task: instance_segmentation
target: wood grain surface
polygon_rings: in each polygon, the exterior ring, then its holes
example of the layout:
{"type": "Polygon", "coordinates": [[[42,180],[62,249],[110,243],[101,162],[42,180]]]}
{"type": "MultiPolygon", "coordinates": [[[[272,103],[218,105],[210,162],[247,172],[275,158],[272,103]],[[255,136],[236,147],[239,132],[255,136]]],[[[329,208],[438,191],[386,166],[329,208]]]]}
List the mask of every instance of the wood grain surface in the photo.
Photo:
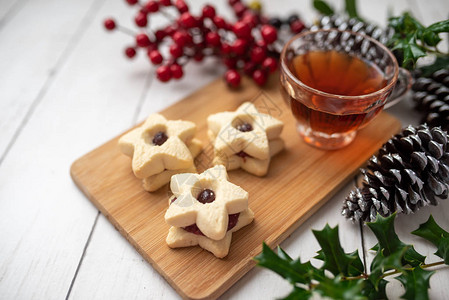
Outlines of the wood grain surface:
{"type": "Polygon", "coordinates": [[[272,246],[280,243],[332,196],[363,163],[389,138],[400,129],[400,122],[384,112],[370,125],[361,131],[352,145],[337,151],[325,151],[310,147],[301,141],[295,130],[293,118],[280,96],[278,83],[275,79],[262,91],[247,80],[238,91],[230,91],[221,80],[217,80],[183,100],[160,112],[170,119],[182,119],[194,121],[198,127],[197,137],[204,142],[204,150],[196,161],[200,171],[210,166],[212,149],[206,136],[207,127],[206,118],[210,114],[226,110],[235,110],[243,101],[253,101],[261,112],[268,113],[285,121],[285,127],[282,136],[286,143],[286,149],[272,160],[269,173],[262,179],[239,170],[229,172],[230,181],[241,186],[249,192],[249,205],[255,214],[255,221],[234,234],[229,255],[223,259],[218,259],[208,252],[198,247],[171,249],[166,245],[165,240],[169,227],[164,220],[169,190],[167,185],[154,193],[144,192],[140,181],[133,176],[129,158],[119,152],[117,145],[118,137],[80,158],[72,165],[71,174],[77,185],[145,259],[171,284],[182,297],[195,299],[216,298],[246,273],[255,264],[252,258],[260,252],[262,240],[272,246]]]}

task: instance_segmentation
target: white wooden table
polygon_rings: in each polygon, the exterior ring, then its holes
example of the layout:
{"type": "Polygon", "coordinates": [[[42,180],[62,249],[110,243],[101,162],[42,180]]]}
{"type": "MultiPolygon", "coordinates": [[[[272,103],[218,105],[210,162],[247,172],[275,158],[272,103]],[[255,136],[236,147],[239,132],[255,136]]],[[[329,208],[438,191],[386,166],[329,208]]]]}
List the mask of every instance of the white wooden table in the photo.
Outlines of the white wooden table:
{"type": "MultiPolygon", "coordinates": [[[[154,70],[143,53],[130,63],[122,54],[125,46],[133,43],[130,37],[118,33],[110,34],[103,29],[102,22],[105,17],[112,15],[122,23],[131,26],[133,9],[128,8],[124,1],[84,0],[1,0],[0,5],[0,272],[0,299],[174,299],[179,297],[169,285],[132,247],[97,210],[75,186],[69,176],[69,167],[74,160],[144,119],[148,114],[161,110],[220,76],[224,69],[216,67],[215,61],[189,65],[184,80],[164,84],[154,79],[154,70]]],[[[293,256],[310,259],[319,248],[310,229],[320,229],[327,223],[333,226],[339,224],[342,243],[346,251],[361,250],[362,241],[359,227],[345,220],[340,214],[341,203],[352,187],[352,183],[344,188],[281,245],[293,256]]],[[[447,0],[417,1],[365,1],[358,1],[361,14],[372,20],[384,25],[389,10],[396,14],[408,9],[426,24],[449,17],[449,4],[447,0]]],[[[290,291],[290,286],[274,273],[256,267],[223,295],[222,299],[268,299],[285,295],[290,291]]],[[[429,256],[429,261],[435,261],[434,248],[419,238],[408,234],[432,214],[443,227],[449,228],[449,199],[437,207],[427,208],[412,216],[400,216],[396,223],[401,238],[429,256]]],[[[316,16],[308,1],[265,1],[265,9],[273,15],[285,16],[297,10],[309,22],[316,16]]],[[[449,268],[438,271],[431,279],[431,299],[448,299],[449,268]]],[[[412,109],[411,101],[407,99],[389,110],[405,124],[416,124],[420,117],[412,109]]],[[[374,244],[374,237],[365,229],[364,245],[367,250],[374,244]]],[[[224,1],[216,1],[215,5],[219,11],[231,15],[224,1]]],[[[392,299],[403,293],[401,285],[396,284],[398,288],[391,290],[392,299]]],[[[189,4],[196,12],[204,1],[193,1],[189,4]]]]}

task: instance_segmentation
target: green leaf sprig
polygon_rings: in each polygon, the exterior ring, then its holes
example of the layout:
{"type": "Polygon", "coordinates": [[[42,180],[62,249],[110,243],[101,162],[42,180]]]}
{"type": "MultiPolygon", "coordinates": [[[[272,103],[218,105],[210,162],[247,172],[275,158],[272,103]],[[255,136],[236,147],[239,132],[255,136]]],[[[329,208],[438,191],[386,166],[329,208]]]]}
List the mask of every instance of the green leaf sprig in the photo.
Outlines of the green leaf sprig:
{"type": "Polygon", "coordinates": [[[262,253],[254,258],[258,265],[271,270],[290,282],[293,287],[292,291],[283,299],[308,299],[315,293],[334,299],[386,299],[387,276],[396,275],[395,279],[399,280],[405,287],[405,292],[402,296],[403,299],[411,299],[424,300],[428,299],[429,281],[434,272],[426,269],[439,265],[449,265],[449,233],[440,227],[434,220],[432,216],[416,230],[411,233],[429,241],[437,247],[435,254],[444,260],[432,263],[425,263],[426,257],[418,253],[412,245],[407,245],[400,240],[395,231],[394,224],[396,213],[386,218],[378,215],[376,221],[367,224],[376,237],[378,242],[371,250],[375,251],[375,256],[367,273],[357,250],[351,253],[345,253],[340,243],[338,230],[338,226],[333,228],[327,225],[320,231],[312,231],[321,248],[314,258],[325,262],[321,267],[315,267],[310,261],[302,262],[300,258],[293,259],[282,249],[278,246],[277,253],[264,243],[262,253]]]}
{"type": "Polygon", "coordinates": [[[389,18],[388,25],[395,30],[393,37],[390,40],[388,45],[393,51],[395,50],[399,51],[402,56],[402,66],[410,69],[414,68],[418,59],[429,54],[445,57],[449,57],[449,53],[443,53],[438,49],[438,45],[442,39],[439,34],[446,32],[449,32],[449,20],[446,20],[434,23],[427,27],[423,25],[409,13],[405,12],[400,16],[389,18]]]}

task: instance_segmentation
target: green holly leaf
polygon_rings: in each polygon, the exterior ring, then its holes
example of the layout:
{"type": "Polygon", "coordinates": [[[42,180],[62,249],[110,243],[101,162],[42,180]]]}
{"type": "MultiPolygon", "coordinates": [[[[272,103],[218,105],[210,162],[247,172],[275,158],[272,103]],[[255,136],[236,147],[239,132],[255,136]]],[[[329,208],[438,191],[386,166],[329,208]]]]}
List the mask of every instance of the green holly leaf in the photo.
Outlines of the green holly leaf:
{"type": "Polygon", "coordinates": [[[426,46],[435,47],[443,40],[439,36],[440,33],[445,32],[449,32],[449,20],[437,22],[427,27],[424,26],[410,14],[406,12],[402,16],[394,17],[389,19],[389,26],[393,28],[395,32],[388,44],[388,46],[400,53],[403,57],[402,66],[408,68],[412,68],[415,66],[418,59],[425,56],[429,53],[435,52],[435,50],[426,46]]]}
{"type": "Polygon", "coordinates": [[[308,290],[295,286],[291,292],[290,294],[283,298],[281,299],[286,300],[300,300],[309,299],[312,295],[312,293],[308,290]]]}
{"type": "Polygon", "coordinates": [[[350,18],[356,18],[360,20],[362,20],[359,15],[357,11],[357,5],[356,0],[345,0],[345,10],[350,18]]]}
{"type": "Polygon", "coordinates": [[[444,20],[432,24],[426,28],[426,31],[431,31],[435,33],[449,32],[449,20],[444,20]]]}
{"type": "Polygon", "coordinates": [[[313,4],[314,8],[318,10],[321,14],[326,15],[332,15],[334,14],[334,10],[326,1],[322,0],[313,0],[313,4]]]}
{"type": "Polygon", "coordinates": [[[412,234],[419,236],[429,241],[435,245],[439,249],[434,254],[444,259],[445,264],[449,264],[449,233],[440,227],[435,221],[432,215],[430,215],[429,219],[424,223],[420,225],[418,229],[412,232],[412,234]]]}
{"type": "Polygon", "coordinates": [[[313,230],[313,233],[318,241],[322,249],[322,253],[319,253],[320,258],[324,256],[324,264],[322,268],[328,270],[336,276],[340,274],[344,276],[356,276],[362,274],[363,270],[363,264],[357,251],[350,253],[345,253],[339,241],[338,226],[332,228],[327,224],[321,231],[313,230]]]}
{"type": "Polygon", "coordinates": [[[388,282],[384,279],[380,279],[377,285],[377,290],[376,288],[370,280],[365,280],[364,283],[364,287],[362,291],[363,295],[368,299],[370,300],[374,300],[387,299],[386,290],[386,286],[388,282]]]}
{"type": "Polygon", "coordinates": [[[362,292],[364,285],[364,279],[352,280],[342,280],[342,277],[339,275],[332,279],[327,277],[316,286],[315,289],[318,293],[325,297],[328,297],[332,299],[352,300],[361,299],[368,299],[362,292]]]}
{"type": "MultiPolygon", "coordinates": [[[[395,213],[387,217],[383,217],[378,214],[376,220],[373,222],[366,223],[368,227],[372,230],[378,240],[378,250],[386,257],[405,248],[407,245],[402,242],[398,237],[395,231],[394,224],[396,213],[395,213]]],[[[407,249],[403,257],[404,261],[412,266],[416,266],[424,263],[425,257],[417,252],[414,248],[410,245],[407,249]]]]}
{"type": "Polygon", "coordinates": [[[369,276],[369,279],[374,286],[376,290],[379,288],[380,281],[383,279],[382,276],[386,271],[391,270],[401,270],[403,267],[402,261],[405,254],[407,250],[411,247],[406,245],[402,248],[400,248],[394,252],[390,253],[387,256],[385,253],[385,249],[378,251],[371,264],[370,268],[371,272],[369,276]]]}
{"type": "Polygon", "coordinates": [[[300,262],[300,258],[294,260],[280,248],[279,255],[272,250],[263,242],[263,248],[262,253],[254,258],[256,261],[258,266],[262,266],[275,272],[288,281],[293,284],[297,283],[301,283],[306,284],[310,282],[310,279],[315,269],[310,262],[302,263],[300,262]]]}
{"type": "Polygon", "coordinates": [[[425,300],[429,299],[428,290],[430,287],[429,281],[431,276],[436,272],[430,271],[425,270],[418,266],[410,270],[406,270],[399,276],[396,278],[405,286],[405,293],[400,297],[404,299],[425,300]]]}

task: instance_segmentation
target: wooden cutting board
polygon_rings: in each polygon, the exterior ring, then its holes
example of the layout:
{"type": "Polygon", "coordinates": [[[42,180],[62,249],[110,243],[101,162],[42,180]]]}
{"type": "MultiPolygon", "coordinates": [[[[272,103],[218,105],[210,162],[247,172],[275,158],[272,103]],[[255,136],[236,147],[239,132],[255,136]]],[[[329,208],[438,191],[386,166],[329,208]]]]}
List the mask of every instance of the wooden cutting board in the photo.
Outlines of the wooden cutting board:
{"type": "Polygon", "coordinates": [[[198,127],[197,137],[204,142],[204,149],[196,161],[200,172],[210,166],[213,151],[206,134],[207,129],[206,118],[210,114],[227,110],[235,110],[243,101],[253,101],[261,112],[270,114],[284,121],[285,125],[282,137],[286,143],[286,149],[272,160],[269,172],[265,177],[260,178],[239,170],[229,172],[230,181],[242,187],[249,192],[249,207],[255,212],[255,219],[253,223],[234,233],[229,255],[223,259],[217,259],[210,253],[198,247],[171,249],[166,245],[165,240],[169,227],[164,220],[164,214],[168,204],[168,185],[153,193],[144,192],[141,182],[133,176],[130,158],[120,153],[117,144],[118,137],[110,141],[75,161],[71,168],[71,175],[76,184],[132,245],[171,285],[184,298],[201,299],[218,297],[254,266],[253,257],[260,253],[263,240],[273,248],[286,238],[344,185],[358,169],[383,143],[400,130],[400,121],[383,112],[368,126],[360,131],[354,142],[346,148],[335,151],[324,151],[309,146],[303,143],[296,132],[293,117],[280,96],[278,78],[273,78],[266,87],[262,90],[245,78],[239,90],[230,91],[221,78],[161,112],[167,119],[183,119],[195,122],[198,127]]]}

